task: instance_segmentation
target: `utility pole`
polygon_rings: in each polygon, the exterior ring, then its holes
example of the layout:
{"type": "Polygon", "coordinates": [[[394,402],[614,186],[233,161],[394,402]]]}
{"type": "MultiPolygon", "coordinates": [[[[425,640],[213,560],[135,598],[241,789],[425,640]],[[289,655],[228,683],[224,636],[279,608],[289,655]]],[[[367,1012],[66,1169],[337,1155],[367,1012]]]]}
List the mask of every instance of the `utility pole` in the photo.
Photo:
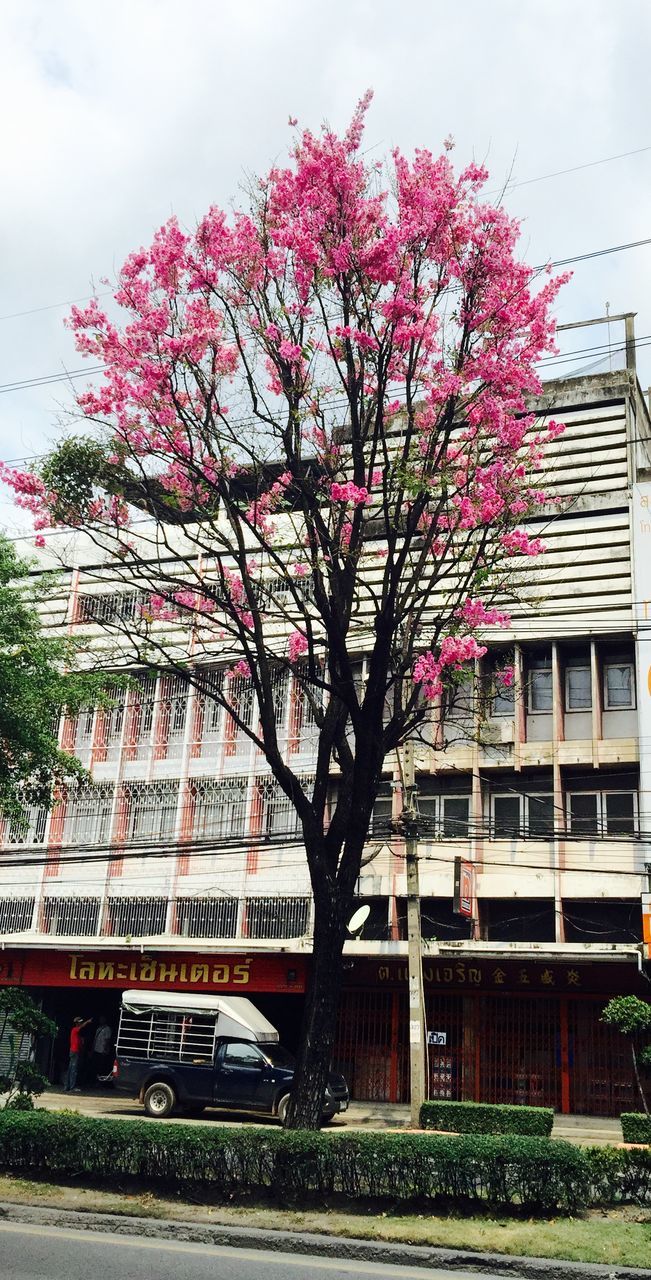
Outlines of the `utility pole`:
{"type": "Polygon", "coordinates": [[[408,953],[410,1074],[410,1121],[413,1128],[420,1128],[420,1108],[425,1099],[425,1052],[424,988],[423,982],[421,924],[418,858],[418,832],[415,790],[415,772],[413,743],[408,741],[404,744],[402,777],[403,793],[403,803],[400,823],[406,845],[408,953]]]}

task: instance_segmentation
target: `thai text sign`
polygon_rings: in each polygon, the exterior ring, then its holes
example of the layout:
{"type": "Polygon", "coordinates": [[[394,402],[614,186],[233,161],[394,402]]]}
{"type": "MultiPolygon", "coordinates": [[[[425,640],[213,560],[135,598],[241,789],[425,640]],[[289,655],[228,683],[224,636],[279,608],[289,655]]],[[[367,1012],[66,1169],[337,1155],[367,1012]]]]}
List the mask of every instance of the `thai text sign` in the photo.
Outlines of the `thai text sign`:
{"type": "Polygon", "coordinates": [[[199,991],[250,992],[302,992],[305,988],[305,966],[302,958],[271,956],[177,954],[139,955],[119,953],[17,951],[0,953],[0,985],[47,986],[93,986],[119,988],[142,988],[199,991]]]}

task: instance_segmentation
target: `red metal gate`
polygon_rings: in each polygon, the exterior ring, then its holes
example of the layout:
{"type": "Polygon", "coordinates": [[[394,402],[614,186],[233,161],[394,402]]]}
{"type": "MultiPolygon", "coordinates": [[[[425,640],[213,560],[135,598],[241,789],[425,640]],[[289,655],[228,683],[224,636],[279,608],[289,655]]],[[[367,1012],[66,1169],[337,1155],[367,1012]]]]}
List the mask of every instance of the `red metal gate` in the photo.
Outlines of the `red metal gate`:
{"type": "Polygon", "coordinates": [[[639,1109],[631,1057],[630,1043],[618,1032],[599,1020],[605,1003],[603,998],[597,1001],[572,999],[568,1002],[570,1090],[570,1109],[572,1113],[592,1115],[618,1115],[623,1111],[639,1109]]]}
{"type": "Polygon", "coordinates": [[[514,1103],[549,1106],[561,1109],[561,1058],[559,1001],[543,997],[522,997],[505,993],[497,997],[484,997],[478,1004],[480,1024],[479,1043],[479,1100],[494,1103],[514,1103]]]}

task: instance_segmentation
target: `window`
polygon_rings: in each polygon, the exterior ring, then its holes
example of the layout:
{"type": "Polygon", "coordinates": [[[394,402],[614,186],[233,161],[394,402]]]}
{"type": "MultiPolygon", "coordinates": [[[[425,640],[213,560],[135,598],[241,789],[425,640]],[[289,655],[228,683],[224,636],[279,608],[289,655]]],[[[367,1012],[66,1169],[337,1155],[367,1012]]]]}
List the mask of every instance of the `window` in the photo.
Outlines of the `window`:
{"type": "Polygon", "coordinates": [[[195,800],[192,835],[198,839],[215,838],[241,837],[245,834],[246,822],[247,782],[245,778],[225,778],[218,780],[213,779],[197,780],[193,784],[195,800]]]}
{"type": "Polygon", "coordinates": [[[124,937],[128,935],[136,937],[159,935],[165,932],[167,905],[167,899],[158,897],[116,897],[109,900],[107,906],[107,926],[105,931],[109,936],[124,937]]]}
{"type": "Polygon", "coordinates": [[[140,609],[147,597],[143,591],[133,589],[120,592],[113,591],[94,594],[80,594],[77,599],[76,621],[80,623],[95,623],[114,624],[118,622],[134,622],[140,615],[140,609]]]}
{"type": "Polygon", "coordinates": [[[493,796],[493,835],[498,838],[512,838],[520,834],[521,818],[521,797],[517,795],[493,796]]]}
{"type": "Polygon", "coordinates": [[[493,718],[505,717],[513,718],[515,711],[515,688],[513,684],[506,685],[496,676],[493,683],[493,691],[490,711],[493,718]]]}
{"type": "Polygon", "coordinates": [[[223,1064],[231,1068],[252,1068],[259,1069],[265,1064],[261,1054],[252,1044],[245,1042],[231,1043],[225,1048],[223,1064]]]}
{"type": "Polygon", "coordinates": [[[553,795],[529,795],[527,799],[528,821],[528,832],[531,837],[549,838],[554,832],[554,802],[553,795]]]}
{"type": "Polygon", "coordinates": [[[470,801],[469,797],[461,797],[443,796],[442,801],[442,834],[447,837],[454,838],[468,835],[470,801]]]}
{"type": "Polygon", "coordinates": [[[28,845],[44,843],[48,814],[46,807],[33,806],[25,806],[21,817],[16,816],[6,822],[3,844],[12,845],[28,845]]]}
{"type": "Polygon", "coordinates": [[[586,710],[590,710],[592,705],[591,684],[591,668],[587,666],[567,667],[565,675],[565,708],[567,712],[586,710]]]}
{"type": "Polygon", "coordinates": [[[43,901],[44,932],[60,936],[89,936],[96,935],[98,931],[101,903],[100,898],[46,897],[43,901]]]}
{"type": "Polygon", "coordinates": [[[247,935],[252,938],[291,938],[302,937],[308,930],[310,898],[305,897],[258,896],[246,898],[247,935]]]}
{"type": "Polygon", "coordinates": [[[606,663],[604,669],[605,709],[626,709],[635,707],[634,690],[634,671],[633,664],[629,662],[621,663],[606,663]]]}
{"type": "Polygon", "coordinates": [[[633,793],[619,792],[610,792],[603,795],[605,826],[607,834],[617,835],[622,834],[635,834],[636,828],[635,797],[633,793]]]}
{"type": "Polygon", "coordinates": [[[512,839],[521,835],[527,835],[532,838],[550,839],[554,832],[554,803],[553,794],[493,795],[493,813],[492,834],[494,838],[512,839]]]}
{"type": "Polygon", "coordinates": [[[392,821],[392,807],[393,803],[391,790],[383,787],[375,800],[372,813],[372,834],[375,836],[383,836],[387,839],[392,833],[391,823],[392,821]]]}
{"type": "Polygon", "coordinates": [[[551,666],[531,667],[529,672],[528,683],[528,708],[531,713],[550,713],[552,709],[552,673],[551,666]]]}
{"type": "Polygon", "coordinates": [[[110,839],[114,789],[113,783],[103,783],[95,785],[91,784],[69,789],[66,801],[63,831],[63,844],[105,844],[110,839]]]}
{"type": "Polygon", "coordinates": [[[126,784],[125,791],[127,814],[125,837],[126,841],[159,841],[173,837],[175,829],[179,781],[161,782],[151,784],[139,783],[126,784]]]}
{"type": "Polygon", "coordinates": [[[571,793],[568,797],[569,828],[572,834],[589,837],[601,834],[616,835],[635,835],[638,829],[637,810],[637,798],[634,792],[621,791],[600,793],[571,793]]]}
{"type": "Polygon", "coordinates": [[[591,793],[574,793],[569,795],[569,820],[571,834],[593,835],[597,834],[599,822],[598,817],[598,795],[591,793]]]}
{"type": "Polygon", "coordinates": [[[233,897],[202,898],[191,896],[176,898],[176,925],[178,934],[185,937],[231,938],[236,936],[237,922],[238,900],[233,897]]]}

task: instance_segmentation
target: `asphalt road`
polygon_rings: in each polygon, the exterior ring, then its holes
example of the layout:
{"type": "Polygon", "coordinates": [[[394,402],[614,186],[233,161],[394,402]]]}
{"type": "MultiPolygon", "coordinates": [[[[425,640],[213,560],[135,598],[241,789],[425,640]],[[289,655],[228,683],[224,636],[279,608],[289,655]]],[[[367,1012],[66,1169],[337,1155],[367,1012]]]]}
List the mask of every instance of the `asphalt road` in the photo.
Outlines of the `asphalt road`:
{"type": "Polygon", "coordinates": [[[105,1280],[358,1280],[477,1280],[475,1276],[420,1267],[404,1267],[284,1253],[276,1253],[121,1235],[13,1222],[0,1222],[0,1280],[88,1280],[91,1276],[105,1280]]]}

